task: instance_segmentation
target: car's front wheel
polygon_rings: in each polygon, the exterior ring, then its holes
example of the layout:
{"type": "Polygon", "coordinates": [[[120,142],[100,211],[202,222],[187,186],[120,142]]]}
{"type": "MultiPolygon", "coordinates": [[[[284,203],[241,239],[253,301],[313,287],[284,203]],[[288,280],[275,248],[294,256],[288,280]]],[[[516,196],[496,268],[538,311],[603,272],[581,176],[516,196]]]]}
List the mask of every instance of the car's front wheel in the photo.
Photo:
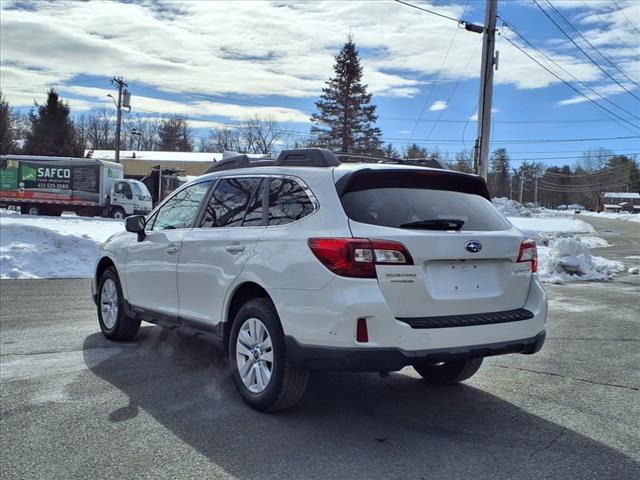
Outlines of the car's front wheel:
{"type": "Polygon", "coordinates": [[[417,373],[421,375],[427,383],[435,385],[441,385],[454,384],[466,380],[475,374],[481,366],[483,360],[482,356],[477,358],[471,358],[463,360],[417,365],[413,366],[417,373]]]}
{"type": "Polygon", "coordinates": [[[104,336],[110,340],[119,341],[127,341],[132,339],[138,332],[140,327],[141,321],[129,317],[125,314],[124,307],[124,299],[118,276],[116,270],[112,267],[106,269],[100,278],[98,285],[97,298],[97,308],[100,327],[104,336]]]}
{"type": "Polygon", "coordinates": [[[235,384],[244,401],[253,408],[262,411],[274,411],[288,408],[296,404],[303,397],[308,381],[308,371],[292,367],[286,355],[283,330],[274,307],[268,299],[258,298],[249,301],[240,309],[234,320],[229,340],[229,358],[235,384]]]}

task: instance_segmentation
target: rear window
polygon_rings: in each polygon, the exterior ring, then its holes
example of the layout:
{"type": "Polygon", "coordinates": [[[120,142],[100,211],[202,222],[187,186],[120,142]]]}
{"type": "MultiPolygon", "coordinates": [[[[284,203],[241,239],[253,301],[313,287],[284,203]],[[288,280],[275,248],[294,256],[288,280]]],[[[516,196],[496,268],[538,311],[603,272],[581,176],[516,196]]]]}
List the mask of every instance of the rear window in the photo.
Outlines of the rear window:
{"type": "Polygon", "coordinates": [[[342,195],[341,199],[344,210],[349,218],[358,222],[389,227],[399,227],[403,224],[428,220],[463,220],[464,224],[461,230],[488,231],[503,230],[510,229],[510,225],[492,205],[488,200],[479,195],[454,191],[413,188],[403,188],[392,187],[366,189],[348,192],[342,195]]]}

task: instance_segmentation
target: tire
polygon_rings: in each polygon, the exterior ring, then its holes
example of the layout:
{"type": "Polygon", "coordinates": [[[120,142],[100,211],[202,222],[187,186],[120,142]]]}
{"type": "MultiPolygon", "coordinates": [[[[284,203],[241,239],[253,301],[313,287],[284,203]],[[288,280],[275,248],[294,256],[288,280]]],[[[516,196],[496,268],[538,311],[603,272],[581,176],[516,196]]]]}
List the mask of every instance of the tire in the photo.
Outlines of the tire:
{"type": "Polygon", "coordinates": [[[483,361],[483,357],[477,357],[464,360],[446,362],[437,364],[426,364],[413,366],[417,373],[421,375],[426,383],[434,385],[448,385],[461,382],[473,376],[481,366],[483,361]]]}
{"type": "Polygon", "coordinates": [[[115,219],[124,219],[126,215],[123,209],[119,207],[116,207],[111,210],[111,217],[115,219]]]}
{"type": "Polygon", "coordinates": [[[283,330],[276,311],[269,299],[263,298],[254,298],[240,308],[232,324],[229,342],[229,362],[236,387],[244,401],[253,408],[260,411],[276,411],[292,407],[300,401],[306,390],[309,375],[308,371],[291,366],[286,353],[283,330]],[[244,380],[241,371],[246,365],[245,371],[244,380]],[[244,348],[245,356],[238,348],[244,348]],[[269,358],[272,362],[269,370],[269,358]],[[268,345],[270,338],[271,350],[268,345]]]}
{"type": "Polygon", "coordinates": [[[28,215],[40,215],[40,210],[39,206],[35,205],[22,205],[20,209],[21,213],[21,214],[28,215]]]}
{"type": "Polygon", "coordinates": [[[62,212],[63,211],[59,208],[53,207],[50,207],[42,209],[41,214],[47,216],[61,216],[62,212]]]}
{"type": "Polygon", "coordinates": [[[125,314],[124,307],[124,299],[116,270],[112,266],[104,271],[98,283],[97,298],[97,309],[100,328],[104,336],[109,339],[115,341],[128,341],[134,338],[138,332],[140,327],[141,321],[129,317],[125,314]]]}

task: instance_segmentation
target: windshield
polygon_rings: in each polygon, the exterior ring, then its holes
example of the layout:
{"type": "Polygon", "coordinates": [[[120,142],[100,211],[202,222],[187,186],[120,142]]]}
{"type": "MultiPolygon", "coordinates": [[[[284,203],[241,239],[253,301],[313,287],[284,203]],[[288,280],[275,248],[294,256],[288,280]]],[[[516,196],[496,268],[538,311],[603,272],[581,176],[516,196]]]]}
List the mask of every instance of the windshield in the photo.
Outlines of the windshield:
{"type": "Polygon", "coordinates": [[[342,204],[348,217],[358,222],[398,228],[418,228],[422,226],[426,229],[442,229],[439,224],[455,223],[449,229],[484,231],[506,230],[510,228],[510,224],[493,206],[488,200],[478,195],[451,191],[410,188],[376,188],[349,192],[341,197],[342,204]]]}
{"type": "Polygon", "coordinates": [[[141,182],[137,181],[131,181],[130,184],[133,191],[138,198],[142,200],[151,199],[151,196],[145,184],[141,182]]]}

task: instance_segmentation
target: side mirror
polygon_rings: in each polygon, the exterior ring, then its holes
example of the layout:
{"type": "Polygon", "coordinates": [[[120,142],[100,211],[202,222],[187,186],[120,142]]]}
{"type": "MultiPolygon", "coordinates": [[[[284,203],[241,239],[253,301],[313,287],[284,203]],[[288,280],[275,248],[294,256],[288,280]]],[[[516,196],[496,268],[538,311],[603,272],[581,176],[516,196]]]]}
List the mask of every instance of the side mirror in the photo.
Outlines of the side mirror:
{"type": "Polygon", "coordinates": [[[142,241],[146,236],[145,232],[146,220],[144,216],[140,215],[133,215],[135,216],[130,216],[125,219],[125,227],[126,231],[136,233],[138,234],[138,241],[142,241]]]}

